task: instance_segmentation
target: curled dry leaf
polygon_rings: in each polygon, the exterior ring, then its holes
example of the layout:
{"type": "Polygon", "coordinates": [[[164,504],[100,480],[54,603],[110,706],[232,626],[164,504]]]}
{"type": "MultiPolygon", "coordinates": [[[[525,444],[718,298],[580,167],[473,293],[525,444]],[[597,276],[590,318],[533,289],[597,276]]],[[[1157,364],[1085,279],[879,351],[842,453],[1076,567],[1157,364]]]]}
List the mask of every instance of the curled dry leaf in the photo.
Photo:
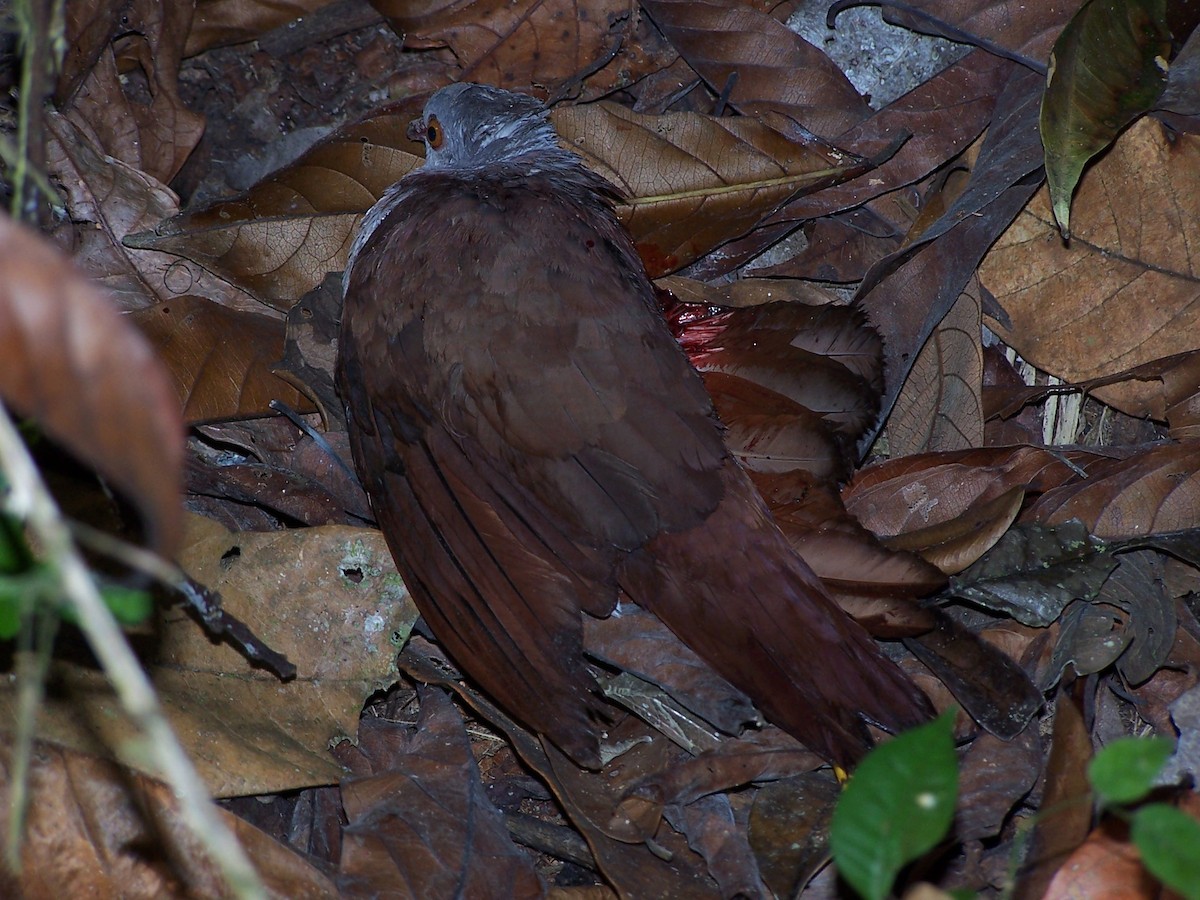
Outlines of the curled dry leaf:
{"type": "Polygon", "coordinates": [[[6,218],[0,217],[0,359],[0,397],[18,413],[34,419],[45,432],[113,483],[141,511],[151,542],[163,553],[173,552],[180,530],[180,474],[183,450],[183,428],[168,377],[143,336],[120,317],[111,302],[80,276],[53,246],[6,218]]]}
{"type": "Polygon", "coordinates": [[[50,112],[48,119],[49,131],[48,164],[49,172],[63,187],[77,242],[74,252],[75,262],[110,291],[123,310],[138,309],[183,294],[197,294],[231,307],[262,310],[262,305],[241,291],[211,275],[203,267],[168,253],[133,249],[121,243],[126,235],[155,226],[178,212],[179,198],[161,182],[133,167],[100,152],[74,124],[64,117],[50,112]]]}
{"type": "Polygon", "coordinates": [[[728,103],[744,115],[757,117],[784,133],[799,131],[796,126],[827,138],[835,138],[871,114],[869,106],[843,73],[819,48],[813,46],[771,15],[740,4],[693,3],[688,0],[643,0],[642,6],[693,69],[704,79],[715,93],[728,95],[728,103]]]}
{"type": "Polygon", "coordinates": [[[908,551],[916,554],[948,575],[959,573],[976,561],[1000,539],[1015,520],[1025,498],[1024,488],[1018,484],[990,501],[974,503],[969,509],[955,518],[886,539],[883,543],[891,549],[908,551]]]}
{"type": "MultiPolygon", "coordinates": [[[[39,742],[34,745],[29,784],[31,802],[21,848],[22,873],[18,876],[0,861],[0,894],[32,900],[54,900],[65,897],[119,897],[135,900],[158,900],[165,897],[232,897],[218,870],[181,819],[176,798],[168,785],[90,755],[39,742]]],[[[309,900],[339,896],[330,880],[301,856],[223,809],[219,814],[235,834],[263,880],[270,898],[309,900]]],[[[0,748],[0,809],[12,809],[14,789],[12,763],[7,745],[0,748]]]]}
{"type": "Polygon", "coordinates": [[[537,93],[581,84],[583,100],[597,99],[671,63],[677,54],[626,0],[515,0],[503,3],[479,0],[465,2],[412,4],[411,0],[373,0],[372,5],[387,17],[396,33],[404,36],[407,47],[423,50],[448,46],[462,69],[454,80],[483,82],[514,90],[537,93]]]}
{"type": "Polygon", "coordinates": [[[1029,493],[1040,493],[1066,483],[1076,476],[1068,462],[1087,470],[1106,461],[1107,457],[1084,451],[1055,452],[1033,446],[1018,446],[916,455],[885,461],[860,470],[842,492],[847,509],[875,534],[891,537],[948,522],[978,506],[991,501],[1015,487],[1022,487],[1029,493]]]}
{"type": "Polygon", "coordinates": [[[178,172],[202,136],[205,118],[187,109],[179,95],[179,71],[183,48],[193,18],[191,3],[163,3],[158,0],[135,0],[110,10],[89,9],[94,3],[70,3],[67,36],[68,45],[76,32],[90,28],[80,15],[110,15],[112,42],[103,48],[64,108],[77,123],[96,136],[105,152],[163,182],[170,181],[178,172]],[[139,82],[128,74],[139,69],[149,96],[147,103],[126,86],[139,82]]]}
{"type": "Polygon", "coordinates": [[[284,324],[277,319],[224,307],[200,297],[186,295],[131,314],[132,321],[142,329],[168,368],[184,419],[188,424],[271,415],[270,402],[276,399],[295,409],[308,412],[311,407],[297,390],[271,372],[271,367],[282,358],[284,350],[284,324]]]}
{"type": "MultiPolygon", "coordinates": [[[[1012,327],[992,326],[1025,360],[1071,383],[1116,373],[1156,358],[1196,349],[1200,342],[1200,273],[1193,248],[1200,239],[1200,136],[1180,134],[1169,137],[1159,123],[1145,117],[1119,138],[1108,153],[1084,174],[1072,206],[1072,240],[1066,245],[1059,237],[1046,190],[1041,191],[991,249],[980,268],[980,279],[1009,314],[1012,327]]],[[[1152,415],[1161,384],[1133,381],[1096,390],[1096,396],[1134,416],[1152,415]]]]}

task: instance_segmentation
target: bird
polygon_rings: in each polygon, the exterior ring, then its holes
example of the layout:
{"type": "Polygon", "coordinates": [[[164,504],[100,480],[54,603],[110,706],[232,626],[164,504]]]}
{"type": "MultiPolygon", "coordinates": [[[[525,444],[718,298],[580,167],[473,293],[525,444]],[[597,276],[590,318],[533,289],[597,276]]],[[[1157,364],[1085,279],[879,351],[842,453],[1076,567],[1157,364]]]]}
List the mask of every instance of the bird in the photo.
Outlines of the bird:
{"type": "Polygon", "coordinates": [[[739,463],[731,455],[702,380],[668,330],[631,237],[615,215],[620,192],[559,142],[544,104],[530,96],[482,84],[454,83],[432,94],[407,134],[425,145],[425,162],[386,190],[360,222],[345,271],[336,378],[346,410],[352,457],[399,571],[430,630],[458,666],[509,714],[587,769],[601,767],[603,741],[615,715],[589,670],[582,642],[583,616],[608,617],[627,599],[650,611],[725,679],[751,697],[766,717],[826,759],[846,769],[873,746],[868,723],[896,733],[933,716],[928,698],[833,601],[807,563],[793,551],[739,463]]]}

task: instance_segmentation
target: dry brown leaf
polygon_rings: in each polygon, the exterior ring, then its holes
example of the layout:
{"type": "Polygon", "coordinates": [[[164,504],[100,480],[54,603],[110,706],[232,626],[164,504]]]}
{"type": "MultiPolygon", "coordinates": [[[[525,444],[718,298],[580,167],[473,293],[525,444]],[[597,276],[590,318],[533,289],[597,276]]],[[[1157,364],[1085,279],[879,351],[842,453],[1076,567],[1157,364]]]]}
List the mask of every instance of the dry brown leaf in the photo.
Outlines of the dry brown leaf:
{"type": "MultiPolygon", "coordinates": [[[[715,247],[750,230],[764,216],[798,193],[823,187],[863,171],[855,159],[793,143],[753,120],[709,117],[686,113],[646,117],[607,102],[556,109],[551,117],[565,144],[583,155],[590,166],[618,186],[630,199],[617,210],[632,233],[651,275],[662,275],[680,268],[715,247]]],[[[327,273],[343,269],[358,219],[391,184],[420,164],[419,147],[405,138],[407,123],[419,113],[424,99],[417,97],[342,131],[240,197],[168,221],[127,241],[130,246],[167,251],[191,259],[279,308],[286,308],[321,282],[327,273]]]]}
{"type": "Polygon", "coordinates": [[[169,554],[178,540],[180,524],[180,477],[183,449],[183,428],[167,375],[144,338],[118,315],[110,300],[77,273],[70,264],[50,243],[0,216],[0,359],[0,397],[18,413],[34,419],[45,432],[113,483],[141,512],[150,538],[161,552],[169,554]]]}
{"type": "Polygon", "coordinates": [[[273,174],[239,197],[153,224],[155,231],[144,231],[127,241],[131,246],[183,256],[236,283],[280,309],[285,309],[322,282],[327,272],[343,270],[359,218],[390,185],[423,162],[419,146],[404,136],[408,123],[420,113],[424,98],[417,97],[388,107],[375,116],[344,129],[314,147],[297,162],[273,174]]]}
{"type": "Polygon", "coordinates": [[[1134,846],[1114,832],[1121,831],[1110,822],[1093,830],[1084,842],[1063,863],[1041,896],[1042,900],[1073,900],[1078,897],[1093,900],[1158,900],[1162,895],[1162,887],[1142,866],[1138,852],[1134,846]]]}
{"type": "MultiPolygon", "coordinates": [[[[267,670],[250,665],[233,647],[213,642],[188,615],[177,609],[164,614],[158,659],[148,669],[167,716],[209,788],[218,796],[259,794],[339,781],[344,771],[327,751],[331,741],[354,736],[364,699],[395,681],[395,650],[418,616],[395,570],[381,535],[373,529],[333,526],[276,532],[232,534],[209,520],[193,515],[180,563],[196,580],[221,593],[226,610],[248,625],[264,645],[286,655],[299,670],[297,678],[284,683],[267,670]]],[[[39,735],[52,742],[100,754],[116,751],[124,763],[144,771],[147,763],[127,741],[133,731],[107,682],[96,671],[62,661],[53,668],[53,691],[39,719],[39,735]]],[[[6,682],[0,696],[0,721],[15,722],[15,688],[6,682]]]]}
{"type": "MultiPolygon", "coordinates": [[[[1200,240],[1200,137],[1187,134],[1168,135],[1157,121],[1145,117],[1119,138],[1108,153],[1084,174],[1073,203],[1073,236],[1068,246],[1061,241],[1043,188],[991,250],[980,268],[980,278],[1011,317],[1012,329],[992,325],[1021,356],[1038,367],[1072,383],[1119,372],[1157,358],[1200,347],[1200,274],[1193,249],[1200,240]]],[[[1100,398],[1135,416],[1151,415],[1162,384],[1133,381],[1095,391],[1100,398]]]]}
{"type": "Polygon", "coordinates": [[[944,319],[935,328],[914,363],[889,417],[887,426],[890,453],[897,457],[921,452],[959,450],[983,445],[981,311],[977,278],[973,278],[944,319]]]}
{"type": "Polygon", "coordinates": [[[947,575],[957,574],[975,562],[1001,538],[1015,520],[1025,498],[1024,488],[1018,485],[989,501],[974,503],[969,509],[955,518],[922,528],[909,531],[884,540],[884,545],[891,549],[915,553],[947,575]]]}
{"type": "Polygon", "coordinates": [[[395,887],[404,885],[402,896],[414,898],[475,897],[531,898],[543,896],[544,889],[534,869],[532,859],[513,844],[500,813],[487,797],[460,712],[447,693],[433,687],[421,693],[420,716],[415,728],[383,720],[362,720],[357,749],[342,744],[337,753],[359,776],[342,782],[342,800],[348,822],[344,828],[338,885],[344,896],[369,897],[400,896],[395,887]]]}
{"type": "MultiPolygon", "coordinates": [[[[177,91],[182,50],[193,18],[190,3],[164,3],[159,0],[134,0],[119,8],[119,26],[113,30],[113,43],[103,49],[64,108],[68,115],[95,138],[95,143],[109,155],[161,181],[170,181],[182,166],[204,132],[204,118],[186,108],[177,91]],[[141,82],[149,96],[148,104],[125,86],[141,82]],[[141,73],[137,79],[132,74],[133,69],[141,73]]],[[[69,16],[68,22],[82,28],[76,16],[69,16]]]]}
{"type": "Polygon", "coordinates": [[[582,80],[582,99],[597,99],[673,62],[675,53],[627,0],[467,0],[463,2],[438,1],[415,4],[409,0],[372,0],[372,5],[386,16],[410,49],[450,48],[462,69],[455,80],[483,82],[512,90],[540,93],[542,97],[564,85],[569,87],[582,80]]]}
{"type": "Polygon", "coordinates": [[[186,295],[131,314],[130,319],[142,329],[169,370],[184,419],[188,424],[272,415],[269,403],[275,399],[299,411],[311,411],[311,405],[296,389],[272,373],[271,367],[282,358],[284,350],[284,324],[275,318],[229,309],[202,298],[186,295]]]}
{"type": "Polygon", "coordinates": [[[660,116],[642,115],[608,102],[555,110],[552,119],[564,144],[582,155],[590,167],[619,187],[628,199],[618,210],[653,278],[681,268],[720,245],[745,234],[777,208],[798,195],[830,186],[864,171],[855,158],[789,140],[750,118],[718,118],[690,113],[673,113],[660,116]]]}
{"type": "Polygon", "coordinates": [[[797,131],[795,125],[826,138],[835,138],[870,115],[870,108],[842,71],[821,50],[810,44],[770,14],[736,3],[711,2],[697,3],[686,0],[643,0],[642,6],[693,69],[702,76],[716,94],[728,93],[728,103],[744,115],[757,117],[786,134],[797,131]]]}
{"type": "Polygon", "coordinates": [[[231,307],[263,310],[262,305],[243,292],[209,274],[205,269],[169,253],[132,249],[122,244],[125,235],[155,226],[178,212],[178,197],[162,183],[144,173],[98,151],[66,117],[51,113],[47,119],[53,139],[48,146],[48,166],[51,175],[63,185],[73,226],[75,245],[73,255],[77,264],[106,287],[124,310],[136,309],[183,294],[197,294],[231,307]]]}
{"type": "Polygon", "coordinates": [[[331,0],[195,0],[195,10],[183,55],[189,57],[211,48],[250,41],[270,30],[288,23],[322,7],[330,4],[331,0]]]}
{"type": "MultiPolygon", "coordinates": [[[[38,742],[34,748],[29,784],[31,800],[21,853],[22,875],[13,875],[0,861],[0,894],[25,900],[59,900],[66,897],[120,897],[128,900],[205,897],[223,900],[234,895],[180,817],[176,797],[166,784],[121,768],[107,760],[38,742]]],[[[338,896],[331,881],[303,858],[229,812],[218,813],[240,841],[265,884],[268,896],[282,900],[313,900],[338,896]]],[[[12,764],[7,747],[0,747],[0,809],[12,807],[12,764]]]]}
{"type": "Polygon", "coordinates": [[[1040,493],[1065,483],[1076,476],[1066,459],[1090,472],[1092,466],[1107,463],[1107,457],[1083,451],[1070,451],[1059,454],[1038,447],[1018,446],[916,455],[889,460],[861,469],[841,493],[848,509],[875,534],[893,536],[949,521],[981,503],[985,503],[1018,486],[1026,488],[1029,493],[1040,493]]]}
{"type": "Polygon", "coordinates": [[[1055,524],[1078,518],[1095,535],[1101,538],[1114,539],[1200,527],[1200,442],[1161,445],[1123,460],[1109,460],[1088,469],[1088,479],[1075,479],[1045,493],[1023,516],[1023,520],[1055,524]]]}

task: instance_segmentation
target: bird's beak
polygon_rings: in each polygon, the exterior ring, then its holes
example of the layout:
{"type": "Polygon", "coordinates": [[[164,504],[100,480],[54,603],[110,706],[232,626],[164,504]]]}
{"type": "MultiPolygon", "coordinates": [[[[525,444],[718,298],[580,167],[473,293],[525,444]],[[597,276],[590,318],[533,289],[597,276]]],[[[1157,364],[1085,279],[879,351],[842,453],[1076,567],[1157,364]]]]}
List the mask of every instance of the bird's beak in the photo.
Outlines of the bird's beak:
{"type": "Polygon", "coordinates": [[[424,142],[426,131],[425,123],[423,118],[418,118],[411,121],[408,126],[406,132],[407,139],[417,142],[424,142]]]}

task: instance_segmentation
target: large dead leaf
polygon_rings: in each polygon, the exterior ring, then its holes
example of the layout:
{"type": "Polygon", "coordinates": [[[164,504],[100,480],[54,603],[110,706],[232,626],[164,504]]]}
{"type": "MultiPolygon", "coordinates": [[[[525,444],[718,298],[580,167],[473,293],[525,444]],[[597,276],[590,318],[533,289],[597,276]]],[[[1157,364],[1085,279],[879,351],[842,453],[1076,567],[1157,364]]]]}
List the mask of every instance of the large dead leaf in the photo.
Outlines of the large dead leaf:
{"type": "MultiPolygon", "coordinates": [[[[334,526],[278,532],[232,534],[208,520],[193,516],[181,563],[196,580],[221,593],[226,610],[248,625],[262,643],[286,655],[299,671],[295,679],[282,683],[273,673],[249,664],[235,648],[212,641],[189,616],[177,610],[165,615],[157,661],[149,670],[165,711],[210,790],[221,796],[259,794],[339,781],[345,772],[327,750],[332,742],[355,735],[364,699],[395,681],[395,654],[417,616],[377,530],[334,526]]],[[[143,770],[147,763],[126,740],[132,731],[106,681],[93,670],[63,662],[52,671],[54,690],[39,719],[39,735],[56,743],[98,753],[115,748],[126,764],[143,770]]],[[[15,688],[8,684],[0,699],[0,721],[15,721],[15,688]]]]}
{"type": "Polygon", "coordinates": [[[409,0],[372,0],[372,5],[386,16],[398,34],[403,35],[407,47],[421,49],[449,47],[463,70],[455,80],[483,82],[512,90],[549,92],[581,85],[583,99],[596,99],[672,63],[675,53],[626,0],[513,0],[505,3],[488,0],[413,2],[409,0]]]}
{"type": "Polygon", "coordinates": [[[1025,519],[1051,524],[1063,523],[1076,519],[1084,523],[1092,533],[1107,540],[1165,532],[1182,531],[1200,526],[1200,443],[1191,441],[1178,444],[1164,444],[1123,460],[1109,460],[1088,468],[1088,479],[1075,479],[1045,493],[1026,513],[1025,519]]]}
{"type": "Polygon", "coordinates": [[[249,41],[275,28],[286,24],[322,7],[330,4],[331,0],[196,0],[194,13],[183,56],[189,57],[210,48],[249,41]]]}
{"type": "MultiPolygon", "coordinates": [[[[1116,142],[1109,153],[1084,174],[1073,204],[1073,237],[1067,245],[1058,237],[1046,190],[1042,190],[1001,237],[980,266],[980,279],[1010,315],[1011,327],[992,325],[1027,361],[1072,383],[1119,372],[1150,360],[1200,347],[1200,274],[1193,249],[1200,239],[1200,136],[1181,134],[1169,137],[1158,123],[1148,118],[1137,123],[1116,142]]],[[[1097,396],[1134,416],[1152,414],[1159,386],[1135,381],[1096,390],[1097,396]]]]}
{"type": "Polygon", "coordinates": [[[950,521],[976,507],[996,499],[1016,486],[1038,494],[1068,482],[1076,475],[1070,464],[1088,469],[1106,461],[1105,457],[1079,450],[1060,454],[1039,447],[1019,446],[916,455],[884,461],[860,470],[842,492],[847,508],[875,533],[887,536],[900,535],[950,521]]]}
{"type": "Polygon", "coordinates": [[[756,116],[786,133],[797,126],[827,138],[835,138],[871,114],[869,106],[843,73],[826,55],[769,14],[738,3],[714,1],[699,3],[688,0],[644,0],[641,5],[690,65],[718,95],[727,96],[729,104],[745,115],[756,116]]]}
{"type": "Polygon", "coordinates": [[[846,155],[789,140],[753,119],[676,113],[659,116],[640,115],[609,102],[561,109],[551,116],[563,142],[582,155],[590,167],[617,185],[628,198],[619,211],[652,277],[675,271],[723,244],[746,233],[778,207],[797,196],[835,184],[872,168],[846,155]]]}
{"type": "Polygon", "coordinates": [[[142,335],[121,319],[110,301],[79,275],[54,247],[6,218],[0,216],[0,359],[0,397],[19,414],[33,418],[44,431],[113,483],[141,511],[150,538],[163,553],[171,553],[178,539],[180,522],[180,474],[183,450],[182,425],[167,375],[142,335]]]}
{"type": "Polygon", "coordinates": [[[297,390],[270,371],[284,354],[284,324],[276,319],[218,305],[203,298],[186,295],[131,314],[131,319],[143,330],[167,366],[185,419],[190,424],[211,421],[272,415],[269,404],[277,399],[294,409],[309,410],[310,406],[297,390]]]}
{"type": "MultiPolygon", "coordinates": [[[[164,182],[173,179],[203,134],[205,118],[187,109],[178,93],[178,77],[183,48],[193,16],[191,3],[164,3],[159,0],[134,0],[114,10],[91,11],[92,15],[111,15],[113,43],[103,48],[64,107],[68,114],[86,130],[92,133],[105,153],[164,182]],[[143,83],[147,98],[139,97],[134,86],[143,83]]],[[[72,31],[88,29],[87,12],[80,13],[93,3],[71,4],[72,15],[68,15],[68,43],[73,39],[72,31]]]]}
{"type": "MultiPolygon", "coordinates": [[[[219,871],[179,816],[178,801],[168,785],[93,756],[40,743],[35,745],[29,780],[30,803],[21,852],[22,872],[18,877],[0,861],[0,894],[29,900],[58,900],[65,897],[120,897],[129,900],[163,900],[167,898],[233,898],[219,871]]],[[[263,880],[269,897],[281,900],[314,900],[339,896],[330,880],[303,858],[229,812],[219,811],[227,827],[234,832],[263,880]]],[[[10,750],[0,746],[0,809],[12,809],[14,788],[10,750]]]]}
{"type": "Polygon", "coordinates": [[[158,180],[100,151],[67,118],[51,113],[47,121],[53,139],[48,146],[48,166],[50,174],[62,184],[73,225],[74,257],[78,265],[108,288],[123,309],[136,309],[183,294],[198,294],[228,306],[262,310],[262,306],[243,292],[218,279],[201,267],[168,253],[133,249],[122,244],[124,236],[156,225],[179,212],[179,198],[158,180]]]}

